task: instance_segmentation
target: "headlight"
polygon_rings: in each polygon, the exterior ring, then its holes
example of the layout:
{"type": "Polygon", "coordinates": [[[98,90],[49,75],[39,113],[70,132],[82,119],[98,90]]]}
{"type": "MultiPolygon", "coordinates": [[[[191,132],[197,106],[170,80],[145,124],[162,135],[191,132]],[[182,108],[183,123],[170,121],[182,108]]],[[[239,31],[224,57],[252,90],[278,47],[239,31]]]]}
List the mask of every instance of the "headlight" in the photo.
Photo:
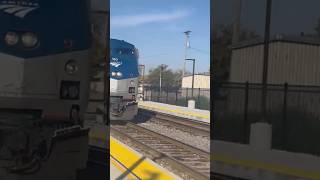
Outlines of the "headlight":
{"type": "Polygon", "coordinates": [[[121,72],[117,72],[117,76],[120,77],[122,76],[122,73],[121,72]]]}
{"type": "Polygon", "coordinates": [[[65,72],[69,74],[73,74],[77,72],[78,70],[78,66],[74,60],[70,60],[66,63],[65,68],[65,72]]]}
{"type": "Polygon", "coordinates": [[[121,77],[122,75],[122,73],[120,72],[113,72],[112,71],[111,76],[116,77],[121,77]]]}
{"type": "Polygon", "coordinates": [[[38,43],[38,38],[36,34],[35,33],[27,32],[28,33],[24,33],[22,36],[22,41],[24,46],[28,48],[32,48],[36,46],[38,43]]]}
{"type": "Polygon", "coordinates": [[[18,43],[19,39],[19,38],[17,34],[18,33],[12,32],[7,32],[5,36],[5,41],[7,45],[12,46],[18,43]]]}

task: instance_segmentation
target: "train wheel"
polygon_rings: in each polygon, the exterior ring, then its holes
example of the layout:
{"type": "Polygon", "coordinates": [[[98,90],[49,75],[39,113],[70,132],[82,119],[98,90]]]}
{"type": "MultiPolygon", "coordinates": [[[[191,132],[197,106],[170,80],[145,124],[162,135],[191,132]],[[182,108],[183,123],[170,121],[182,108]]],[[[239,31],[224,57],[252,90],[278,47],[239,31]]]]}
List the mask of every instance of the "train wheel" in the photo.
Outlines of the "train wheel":
{"type": "Polygon", "coordinates": [[[78,125],[80,125],[82,128],[83,124],[80,117],[80,111],[78,107],[77,106],[73,106],[70,111],[70,119],[72,123],[73,121],[73,124],[78,125]]]}

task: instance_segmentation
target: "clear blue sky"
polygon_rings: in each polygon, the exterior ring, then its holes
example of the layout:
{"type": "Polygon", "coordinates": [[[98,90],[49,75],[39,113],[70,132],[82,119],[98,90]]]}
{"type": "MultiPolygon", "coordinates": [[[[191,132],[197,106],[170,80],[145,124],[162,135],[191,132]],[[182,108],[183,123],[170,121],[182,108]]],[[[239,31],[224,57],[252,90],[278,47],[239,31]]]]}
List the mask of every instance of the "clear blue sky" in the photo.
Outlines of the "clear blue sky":
{"type": "MultiPolygon", "coordinates": [[[[140,55],[140,64],[145,64],[147,70],[161,64],[167,64],[172,70],[182,69],[183,65],[184,53],[185,35],[182,33],[187,30],[192,30],[190,41],[191,49],[188,50],[188,58],[196,58],[196,72],[208,72],[210,63],[210,0],[156,0],[110,0],[111,21],[110,32],[112,38],[124,40],[133,44],[139,49],[140,55]]],[[[185,68],[189,71],[192,71],[192,64],[190,60],[185,68]]]]}

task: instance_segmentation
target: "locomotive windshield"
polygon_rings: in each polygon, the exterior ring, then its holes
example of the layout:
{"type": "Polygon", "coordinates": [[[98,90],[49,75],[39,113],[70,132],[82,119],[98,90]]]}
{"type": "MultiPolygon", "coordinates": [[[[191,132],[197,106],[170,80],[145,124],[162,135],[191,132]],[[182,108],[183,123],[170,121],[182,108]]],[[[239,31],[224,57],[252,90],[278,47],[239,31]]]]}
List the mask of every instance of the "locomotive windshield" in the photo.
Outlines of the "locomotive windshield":
{"type": "Polygon", "coordinates": [[[134,55],[135,54],[135,50],[134,49],[126,48],[120,48],[116,49],[116,51],[117,54],[126,55],[134,55]]]}

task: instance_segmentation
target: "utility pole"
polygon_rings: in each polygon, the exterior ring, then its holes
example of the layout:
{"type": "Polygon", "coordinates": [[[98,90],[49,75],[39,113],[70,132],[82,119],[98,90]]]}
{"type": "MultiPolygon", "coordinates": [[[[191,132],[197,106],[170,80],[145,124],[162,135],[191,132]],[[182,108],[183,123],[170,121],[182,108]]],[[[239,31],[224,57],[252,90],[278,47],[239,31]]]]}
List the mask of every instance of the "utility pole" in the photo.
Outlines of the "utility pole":
{"type": "Polygon", "coordinates": [[[162,89],[162,72],[164,68],[164,65],[161,65],[160,68],[160,75],[159,86],[159,90],[160,98],[162,95],[162,91],[161,93],[162,89]]]}
{"type": "Polygon", "coordinates": [[[240,28],[242,5],[242,0],[234,0],[234,8],[233,13],[234,11],[233,24],[233,30],[232,45],[236,44],[239,40],[240,28]]]}
{"type": "Polygon", "coordinates": [[[145,77],[144,79],[145,73],[145,65],[141,64],[140,66],[139,64],[140,74],[141,78],[142,76],[141,81],[139,85],[142,85],[140,86],[142,91],[142,93],[141,91],[142,95],[142,99],[144,99],[144,81],[145,77]]]}
{"type": "Polygon", "coordinates": [[[186,59],[186,61],[189,60],[189,61],[193,61],[193,65],[192,78],[192,90],[191,95],[192,93],[192,98],[193,100],[193,96],[194,92],[193,94],[194,90],[194,83],[195,69],[195,59],[186,59]]]}
{"type": "Polygon", "coordinates": [[[272,125],[268,119],[267,116],[267,86],[268,80],[267,82],[268,68],[268,62],[269,48],[270,32],[272,1],[273,0],[266,0],[266,10],[265,33],[264,38],[263,65],[262,82],[261,105],[261,118],[256,122],[251,124],[250,135],[250,146],[255,148],[257,149],[270,150],[272,146],[272,125]]]}
{"type": "Polygon", "coordinates": [[[267,86],[268,66],[269,50],[270,30],[271,19],[272,5],[272,0],[267,0],[266,14],[265,27],[264,41],[263,62],[262,82],[261,104],[261,110],[262,114],[261,121],[264,122],[270,123],[267,119],[267,86]]]}
{"type": "Polygon", "coordinates": [[[184,32],[185,36],[186,34],[185,49],[185,54],[184,63],[182,75],[182,79],[185,75],[186,62],[187,56],[187,49],[190,48],[190,41],[189,43],[190,33],[193,31],[188,31],[190,30],[184,32]]]}

